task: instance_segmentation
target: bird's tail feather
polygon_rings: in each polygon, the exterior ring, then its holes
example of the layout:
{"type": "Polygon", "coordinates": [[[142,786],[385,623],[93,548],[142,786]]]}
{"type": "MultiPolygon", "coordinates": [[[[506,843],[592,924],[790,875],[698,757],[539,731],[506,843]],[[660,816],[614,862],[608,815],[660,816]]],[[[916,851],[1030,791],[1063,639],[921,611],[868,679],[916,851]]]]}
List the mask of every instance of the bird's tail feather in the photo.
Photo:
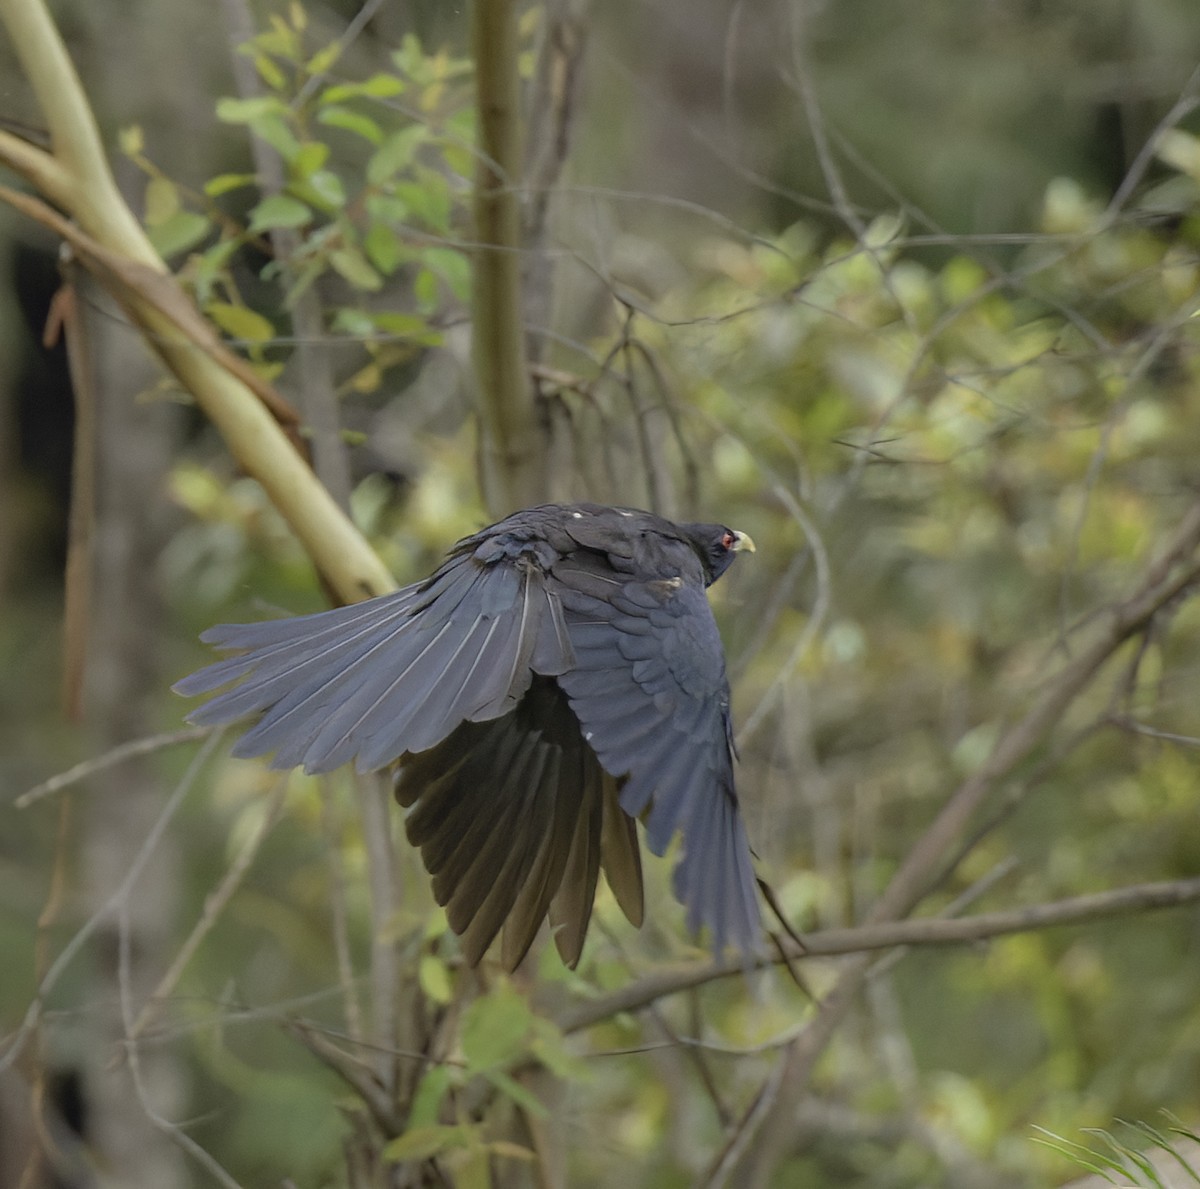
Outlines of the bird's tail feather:
{"type": "Polygon", "coordinates": [[[477,962],[504,926],[501,960],[511,969],[522,960],[547,914],[556,929],[555,940],[564,961],[572,967],[578,962],[590,919],[598,874],[602,864],[621,909],[636,925],[641,923],[643,899],[635,824],[619,807],[616,782],[604,772],[583,738],[564,694],[553,680],[537,676],[516,710],[496,720],[464,723],[433,749],[405,758],[397,775],[396,794],[401,804],[411,808],[406,825],[409,841],[420,848],[437,900],[446,907],[450,926],[461,936],[466,960],[477,962]]]}

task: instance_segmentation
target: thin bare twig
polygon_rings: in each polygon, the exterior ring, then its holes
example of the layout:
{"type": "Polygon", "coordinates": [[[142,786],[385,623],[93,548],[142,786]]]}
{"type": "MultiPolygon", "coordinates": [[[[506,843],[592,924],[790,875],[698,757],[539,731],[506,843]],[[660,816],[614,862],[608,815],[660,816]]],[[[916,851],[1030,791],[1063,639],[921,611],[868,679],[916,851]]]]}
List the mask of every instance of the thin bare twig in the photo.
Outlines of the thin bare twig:
{"type": "Polygon", "coordinates": [[[225,1189],[244,1189],[241,1182],[237,1181],[212,1154],[177,1124],[163,1116],[154,1104],[142,1074],[139,1046],[132,1037],[136,1026],[133,1016],[132,965],[132,930],[129,918],[130,897],[126,894],[121,900],[118,912],[118,983],[121,1014],[127,1038],[124,1047],[136,1095],[143,1112],[154,1128],[164,1134],[211,1175],[225,1189]]]}
{"type": "Polygon", "coordinates": [[[398,1018],[400,977],[394,939],[391,934],[397,899],[395,865],[389,785],[385,778],[377,774],[354,776],[354,785],[360,811],[366,856],[371,920],[371,1023],[370,1040],[377,1053],[376,1076],[390,1095],[398,1084],[394,1052],[398,1047],[399,1027],[398,1018]]]}
{"type": "Polygon", "coordinates": [[[168,798],[134,858],[126,876],[108,899],[98,907],[64,947],[43,977],[19,1027],[0,1056],[0,1073],[8,1068],[18,1057],[41,1015],[42,1005],[70,964],[101,925],[123,906],[167,828],[193,786],[202,768],[223,736],[220,730],[211,734],[193,758],[183,776],[168,798]]]}
{"type": "Polygon", "coordinates": [[[381,1082],[371,1067],[335,1044],[320,1031],[300,1020],[290,1019],[284,1026],[319,1059],[339,1076],[362,1100],[385,1135],[398,1135],[401,1120],[397,1118],[393,1096],[381,1082]]]}
{"type": "MultiPolygon", "coordinates": [[[[558,192],[558,184],[569,150],[586,41],[588,0],[552,0],[544,6],[541,43],[528,106],[525,178],[526,209],[523,222],[525,257],[522,291],[527,325],[549,324],[551,317],[553,293],[553,255],[546,250],[551,203],[558,192]]],[[[526,353],[531,362],[539,361],[546,342],[543,336],[526,331],[526,353]]]]}
{"type": "Polygon", "coordinates": [[[815,565],[817,589],[812,611],[789,656],[737,734],[738,747],[744,746],[758,730],[775,704],[789,680],[822,630],[832,602],[832,570],[823,537],[815,523],[792,493],[780,483],[775,483],[772,488],[774,494],[800,526],[809,544],[815,565]]]}
{"type": "Polygon", "coordinates": [[[362,1043],[365,1036],[354,977],[349,938],[349,916],[346,889],[346,879],[340,840],[340,819],[335,810],[336,803],[333,782],[323,777],[320,782],[320,793],[322,824],[327,838],[330,875],[330,894],[335,961],[342,998],[347,1030],[356,1043],[362,1043]]]}
{"type": "Polygon", "coordinates": [[[179,949],[173,961],[142,1007],[132,1025],[127,1031],[127,1041],[135,1043],[148,1025],[161,1010],[195,952],[214,926],[221,913],[243,880],[264,842],[279,819],[288,788],[288,773],[279,776],[268,798],[259,827],[245,841],[218,885],[206,896],[201,916],[179,949]]]}
{"type": "Polygon", "coordinates": [[[15,808],[23,809],[38,800],[72,786],[103,770],[131,759],[170,747],[203,739],[209,735],[212,729],[208,727],[192,727],[132,741],[117,746],[99,756],[88,759],[20,794],[14,801],[15,808]]]}

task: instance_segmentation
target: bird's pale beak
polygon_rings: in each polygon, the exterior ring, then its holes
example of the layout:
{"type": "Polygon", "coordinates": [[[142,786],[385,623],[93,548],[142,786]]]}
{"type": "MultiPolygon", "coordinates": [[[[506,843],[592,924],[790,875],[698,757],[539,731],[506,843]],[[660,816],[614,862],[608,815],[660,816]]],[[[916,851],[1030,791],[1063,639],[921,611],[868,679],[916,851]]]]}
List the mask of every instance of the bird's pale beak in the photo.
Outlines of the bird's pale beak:
{"type": "Polygon", "coordinates": [[[733,552],[740,552],[744,551],[753,553],[756,552],[756,547],[751,537],[747,534],[734,530],[732,534],[734,538],[731,548],[733,552]]]}

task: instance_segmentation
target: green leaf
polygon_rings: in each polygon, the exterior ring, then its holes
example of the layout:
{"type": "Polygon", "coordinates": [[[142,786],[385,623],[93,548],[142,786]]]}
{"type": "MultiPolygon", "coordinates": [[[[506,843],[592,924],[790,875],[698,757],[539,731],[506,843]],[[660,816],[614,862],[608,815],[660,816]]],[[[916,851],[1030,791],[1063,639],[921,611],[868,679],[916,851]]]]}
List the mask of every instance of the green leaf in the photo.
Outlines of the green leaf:
{"type": "Polygon", "coordinates": [[[205,309],[206,314],[226,333],[237,340],[253,343],[265,343],[275,336],[275,328],[269,320],[247,307],[223,302],[211,302],[205,309]]]}
{"type": "Polygon", "coordinates": [[[184,210],[180,210],[156,226],[149,229],[149,237],[152,244],[162,257],[167,258],[189,250],[201,242],[209,233],[212,226],[209,219],[198,213],[184,210]]]}
{"type": "Polygon", "coordinates": [[[240,245],[239,239],[228,238],[217,242],[198,256],[193,264],[192,280],[195,289],[196,299],[201,305],[208,305],[213,287],[218,279],[224,274],[230,258],[240,245]]]}
{"type": "Polygon", "coordinates": [[[152,228],[167,221],[180,210],[180,200],[177,186],[167,178],[156,176],[149,180],[145,193],[145,223],[152,228]]]}
{"type": "Polygon", "coordinates": [[[1156,145],[1157,156],[1167,165],[1189,176],[1194,180],[1200,182],[1200,139],[1178,128],[1170,128],[1159,134],[1156,145]]]}
{"type": "Polygon", "coordinates": [[[391,227],[379,222],[373,222],[363,239],[363,247],[372,264],[383,273],[389,275],[394,272],[401,262],[404,255],[400,240],[391,227]]]}
{"type": "MultiPolygon", "coordinates": [[[[374,321],[370,315],[360,310],[351,308],[343,308],[338,310],[332,320],[332,328],[337,331],[356,338],[366,339],[373,338],[376,332],[374,321]]],[[[425,958],[420,969],[420,980],[427,995],[434,997],[425,986],[424,966],[425,958]]]]}
{"type": "Polygon", "coordinates": [[[420,219],[430,228],[440,234],[448,234],[451,199],[447,180],[435,171],[426,169],[419,172],[419,181],[401,181],[396,184],[396,192],[408,205],[413,215],[420,219]]]}
{"type": "Polygon", "coordinates": [[[252,208],[249,229],[253,232],[282,228],[293,228],[302,226],[312,218],[312,211],[306,204],[291,196],[281,194],[268,196],[252,208]]]}
{"type": "Polygon", "coordinates": [[[251,98],[222,98],[217,101],[216,112],[218,119],[225,123],[236,124],[248,124],[265,116],[275,116],[286,115],[288,111],[287,105],[279,98],[272,96],[260,96],[251,98]]]}
{"type": "Polygon", "coordinates": [[[346,204],[346,194],[340,178],[330,170],[318,170],[305,181],[292,187],[306,200],[330,214],[342,209],[346,204]]]}
{"type": "Polygon", "coordinates": [[[470,296],[471,272],[470,263],[464,254],[454,249],[434,247],[422,251],[422,256],[427,266],[434,269],[445,281],[456,298],[464,303],[468,301],[470,296]]]}
{"type": "Polygon", "coordinates": [[[204,191],[210,197],[215,198],[234,190],[253,184],[258,180],[254,173],[226,173],[214,177],[204,184],[204,191]]]}
{"type": "Polygon", "coordinates": [[[426,341],[440,341],[441,335],[430,327],[426,319],[416,315],[385,311],[371,314],[374,326],[392,335],[426,341]]]}
{"type": "Polygon", "coordinates": [[[139,125],[131,125],[120,130],[118,138],[119,148],[125,156],[133,158],[139,157],[144,150],[144,136],[143,131],[139,125]]]}
{"type": "Polygon", "coordinates": [[[382,383],[383,371],[380,365],[376,362],[372,361],[355,373],[348,382],[351,389],[357,393],[368,394],[378,391],[382,383]]]}
{"type": "Polygon", "coordinates": [[[397,1162],[424,1160],[447,1151],[468,1147],[474,1138],[475,1128],[465,1125],[452,1126],[432,1124],[411,1128],[383,1148],[383,1155],[386,1160],[397,1162]]]}
{"type": "Polygon", "coordinates": [[[497,1069],[483,1071],[482,1076],[516,1104],[535,1117],[546,1117],[549,1113],[547,1107],[529,1090],[507,1074],[497,1069]]]}
{"type": "Polygon", "coordinates": [[[345,247],[330,252],[329,263],[344,279],[356,288],[375,291],[382,287],[382,279],[358,249],[345,247]]]}
{"type": "Polygon", "coordinates": [[[391,134],[367,162],[367,180],[371,185],[378,186],[389,180],[412,162],[418,147],[426,137],[426,129],[421,125],[412,125],[391,134]]]}
{"type": "Polygon", "coordinates": [[[464,1014],[461,1036],[462,1049],[471,1070],[476,1072],[497,1069],[524,1054],[534,1018],[526,1001],[509,984],[500,984],[489,994],[471,1003],[464,1014]]]}
{"type": "Polygon", "coordinates": [[[470,177],[474,170],[476,161],[476,155],[468,145],[453,141],[446,140],[442,142],[442,152],[444,161],[448,168],[463,178],[470,177]]]}
{"type": "Polygon", "coordinates": [[[283,72],[272,58],[262,53],[256,53],[253,60],[256,71],[267,86],[276,91],[284,91],[287,85],[287,81],[283,72]]]}
{"type": "Polygon", "coordinates": [[[590,1067],[578,1056],[568,1049],[565,1035],[548,1019],[536,1018],[534,1022],[534,1036],[530,1050],[546,1068],[558,1078],[564,1081],[582,1082],[590,1076],[590,1067]]]}
{"type": "Polygon", "coordinates": [[[250,126],[253,133],[276,150],[285,161],[289,162],[301,151],[301,145],[284,118],[268,115],[255,119],[250,126]]]}
{"type": "Polygon", "coordinates": [[[491,1166],[488,1149],[477,1138],[464,1155],[454,1163],[454,1183],[457,1189],[492,1189],[491,1166]]]}
{"type": "Polygon", "coordinates": [[[403,38],[400,49],[393,52],[392,59],[403,74],[412,77],[416,77],[424,72],[425,57],[419,40],[414,33],[406,33],[403,38]]]}
{"type": "Polygon", "coordinates": [[[437,1065],[428,1069],[422,1077],[415,1092],[409,1118],[410,1127],[415,1128],[436,1123],[441,1106],[454,1081],[454,1072],[449,1065],[437,1065]]]}
{"type": "Polygon", "coordinates": [[[405,89],[405,83],[395,75],[379,73],[359,82],[334,84],[323,91],[317,102],[321,105],[339,103],[346,100],[360,97],[379,98],[387,98],[401,94],[405,89]]]}
{"type": "MultiPolygon", "coordinates": [[[[318,255],[306,263],[299,273],[292,281],[285,294],[285,304],[288,308],[292,308],[298,300],[326,270],[326,263],[324,257],[318,255]]],[[[266,280],[267,269],[263,269],[263,275],[266,280]]]]}
{"type": "Polygon", "coordinates": [[[317,117],[319,122],[328,126],[341,128],[353,132],[375,145],[379,145],[383,139],[383,132],[377,123],[370,118],[347,107],[338,105],[328,105],[319,111],[317,117]]]}
{"type": "Polygon", "coordinates": [[[423,313],[432,313],[437,309],[439,298],[439,287],[437,275],[427,268],[423,267],[418,271],[413,283],[413,292],[419,308],[423,313]]]}
{"type": "Polygon", "coordinates": [[[407,203],[394,195],[383,193],[367,194],[365,205],[368,213],[373,220],[394,223],[404,223],[408,217],[409,211],[407,203]]]}
{"type": "Polygon", "coordinates": [[[292,176],[296,178],[306,178],[322,168],[328,158],[330,150],[328,145],[322,142],[312,141],[302,143],[289,162],[289,166],[292,176]]]}
{"type": "MultiPolygon", "coordinates": [[[[295,63],[299,55],[299,41],[293,31],[280,23],[273,30],[261,32],[247,45],[239,47],[239,51],[251,56],[258,52],[274,55],[290,63],[295,63]]],[[[272,23],[278,19],[273,16],[272,23]]]]}
{"type": "Polygon", "coordinates": [[[340,40],[334,40],[313,54],[304,67],[310,75],[321,75],[326,73],[340,57],[342,50],[342,46],[340,40]]]}
{"type": "MultiPolygon", "coordinates": [[[[426,996],[434,1002],[441,1005],[449,1004],[453,998],[453,986],[445,963],[433,954],[426,954],[421,957],[418,969],[419,983],[426,996]]],[[[367,321],[370,328],[366,333],[370,334],[373,328],[368,317],[367,321]]]]}

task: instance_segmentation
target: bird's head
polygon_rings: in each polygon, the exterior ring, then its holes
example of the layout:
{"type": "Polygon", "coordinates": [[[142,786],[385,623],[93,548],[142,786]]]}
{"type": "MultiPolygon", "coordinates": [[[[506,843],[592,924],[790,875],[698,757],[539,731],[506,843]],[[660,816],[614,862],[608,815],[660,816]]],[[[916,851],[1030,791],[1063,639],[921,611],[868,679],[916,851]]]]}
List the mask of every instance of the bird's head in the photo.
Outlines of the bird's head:
{"type": "Polygon", "coordinates": [[[718,524],[687,524],[680,527],[700,559],[706,575],[706,585],[711,585],[728,569],[739,552],[755,552],[755,544],[748,534],[718,524]]]}

